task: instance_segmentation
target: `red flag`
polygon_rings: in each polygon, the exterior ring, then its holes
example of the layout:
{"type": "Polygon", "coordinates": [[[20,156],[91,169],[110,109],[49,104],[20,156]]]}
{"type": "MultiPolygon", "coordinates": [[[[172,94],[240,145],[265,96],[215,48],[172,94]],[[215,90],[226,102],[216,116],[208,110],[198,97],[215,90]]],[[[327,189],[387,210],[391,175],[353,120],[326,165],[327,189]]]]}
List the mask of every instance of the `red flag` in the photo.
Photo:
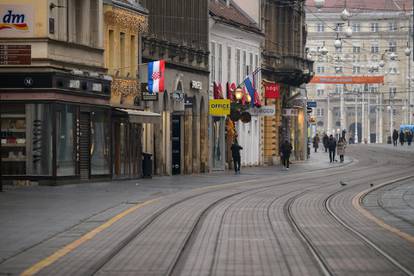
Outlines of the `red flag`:
{"type": "Polygon", "coordinates": [[[280,97],[280,85],[276,83],[267,83],[265,86],[265,98],[272,99],[279,99],[280,97]]]}
{"type": "Polygon", "coordinates": [[[227,99],[231,99],[229,100],[233,101],[233,91],[235,91],[231,89],[231,86],[229,82],[228,81],[226,85],[227,99]]]}
{"type": "Polygon", "coordinates": [[[256,107],[260,107],[262,106],[262,102],[261,104],[259,93],[256,91],[255,90],[254,97],[254,104],[256,107]]]}
{"type": "Polygon", "coordinates": [[[220,83],[217,84],[215,81],[213,84],[213,87],[214,99],[223,99],[222,87],[220,83]]]}

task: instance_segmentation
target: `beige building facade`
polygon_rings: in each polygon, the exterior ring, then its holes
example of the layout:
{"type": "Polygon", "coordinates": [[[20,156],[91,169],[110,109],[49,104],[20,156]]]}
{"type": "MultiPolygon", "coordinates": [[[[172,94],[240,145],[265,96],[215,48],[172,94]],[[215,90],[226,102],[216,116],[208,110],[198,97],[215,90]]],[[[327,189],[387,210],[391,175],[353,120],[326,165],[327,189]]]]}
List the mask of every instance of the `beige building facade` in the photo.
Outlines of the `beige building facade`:
{"type": "Polygon", "coordinates": [[[383,76],[385,82],[376,84],[334,84],[312,83],[307,85],[307,89],[309,101],[316,101],[317,107],[313,109],[312,117],[314,121],[312,128],[313,134],[317,132],[338,135],[346,129],[348,139],[370,143],[386,143],[393,129],[399,129],[401,125],[408,124],[413,122],[412,70],[413,66],[412,52],[406,52],[407,48],[412,50],[412,9],[409,1],[404,5],[382,7],[380,12],[377,4],[355,9],[359,5],[354,1],[348,1],[348,9],[352,14],[347,21],[341,20],[341,14],[345,6],[345,0],[342,4],[327,1],[325,8],[308,13],[307,20],[308,37],[307,46],[310,56],[315,62],[314,67],[316,76],[334,76],[343,77],[362,76],[366,77],[383,76]],[[341,47],[335,47],[334,43],[338,36],[341,41],[341,47]],[[348,37],[346,33],[348,27],[352,32],[352,36],[348,37]],[[327,54],[322,54],[323,47],[327,49],[327,54]]]}

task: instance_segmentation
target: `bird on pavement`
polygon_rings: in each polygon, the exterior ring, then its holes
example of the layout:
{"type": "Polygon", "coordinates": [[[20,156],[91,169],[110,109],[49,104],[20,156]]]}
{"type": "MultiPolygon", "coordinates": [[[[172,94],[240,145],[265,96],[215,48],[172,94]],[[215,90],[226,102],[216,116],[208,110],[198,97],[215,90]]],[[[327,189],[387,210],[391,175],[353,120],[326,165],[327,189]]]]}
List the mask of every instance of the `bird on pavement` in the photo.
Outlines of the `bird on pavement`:
{"type": "Polygon", "coordinates": [[[348,184],[346,183],[341,180],[340,181],[341,186],[346,186],[348,184]]]}
{"type": "Polygon", "coordinates": [[[375,185],[372,183],[371,182],[370,187],[373,187],[375,185]]]}

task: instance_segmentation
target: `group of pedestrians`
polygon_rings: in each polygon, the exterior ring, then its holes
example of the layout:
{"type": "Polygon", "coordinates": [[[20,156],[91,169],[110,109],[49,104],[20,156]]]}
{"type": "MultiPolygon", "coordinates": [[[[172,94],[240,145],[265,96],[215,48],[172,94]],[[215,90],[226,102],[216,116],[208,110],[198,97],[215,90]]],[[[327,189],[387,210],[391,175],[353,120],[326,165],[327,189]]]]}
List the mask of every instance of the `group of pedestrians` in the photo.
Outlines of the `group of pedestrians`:
{"type": "Polygon", "coordinates": [[[402,129],[399,134],[395,128],[392,135],[393,145],[396,146],[398,145],[398,140],[403,147],[405,140],[410,147],[413,139],[413,133],[409,130],[405,132],[404,133],[402,129]]]}
{"type": "MultiPolygon", "coordinates": [[[[330,163],[337,162],[336,157],[336,155],[339,155],[341,164],[343,161],[344,163],[344,158],[346,146],[347,146],[347,142],[344,135],[340,137],[338,141],[337,142],[336,138],[331,135],[329,136],[325,133],[322,139],[323,147],[324,145],[325,153],[329,151],[329,155],[330,163]]],[[[316,153],[319,147],[320,139],[320,138],[318,134],[316,134],[313,139],[313,146],[316,153]]]]}

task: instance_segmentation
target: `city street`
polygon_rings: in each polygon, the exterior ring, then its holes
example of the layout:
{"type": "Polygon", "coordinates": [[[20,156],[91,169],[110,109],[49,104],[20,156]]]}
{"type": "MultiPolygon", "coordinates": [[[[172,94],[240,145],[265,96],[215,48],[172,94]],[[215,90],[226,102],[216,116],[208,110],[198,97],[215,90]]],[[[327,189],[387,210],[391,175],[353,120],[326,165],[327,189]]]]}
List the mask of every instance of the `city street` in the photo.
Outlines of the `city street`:
{"type": "Polygon", "coordinates": [[[330,163],[326,152],[312,153],[310,160],[291,164],[290,170],[283,170],[280,166],[242,167],[241,175],[234,175],[232,171],[144,179],[58,186],[40,186],[8,189],[0,195],[0,275],[142,275],[399,275],[414,275],[414,147],[393,147],[389,145],[348,145],[344,163],[330,163]]]}

